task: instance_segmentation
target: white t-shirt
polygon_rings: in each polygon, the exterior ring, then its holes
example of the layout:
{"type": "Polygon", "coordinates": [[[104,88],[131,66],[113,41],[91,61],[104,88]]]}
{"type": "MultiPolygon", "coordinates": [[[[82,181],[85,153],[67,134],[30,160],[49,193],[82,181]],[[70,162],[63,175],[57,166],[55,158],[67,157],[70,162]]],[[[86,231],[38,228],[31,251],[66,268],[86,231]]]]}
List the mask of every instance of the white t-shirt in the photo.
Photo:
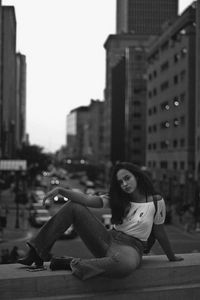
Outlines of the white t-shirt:
{"type": "MultiPolygon", "coordinates": [[[[157,201],[157,212],[154,218],[155,210],[155,206],[153,201],[141,203],[131,202],[131,207],[128,213],[124,219],[122,224],[116,225],[114,225],[114,228],[119,231],[121,231],[131,236],[133,236],[143,241],[146,241],[150,235],[153,223],[158,225],[159,224],[163,224],[165,220],[166,214],[166,209],[164,200],[163,198],[157,201]]],[[[102,195],[101,198],[103,202],[103,207],[109,207],[109,198],[106,196],[102,195]]]]}

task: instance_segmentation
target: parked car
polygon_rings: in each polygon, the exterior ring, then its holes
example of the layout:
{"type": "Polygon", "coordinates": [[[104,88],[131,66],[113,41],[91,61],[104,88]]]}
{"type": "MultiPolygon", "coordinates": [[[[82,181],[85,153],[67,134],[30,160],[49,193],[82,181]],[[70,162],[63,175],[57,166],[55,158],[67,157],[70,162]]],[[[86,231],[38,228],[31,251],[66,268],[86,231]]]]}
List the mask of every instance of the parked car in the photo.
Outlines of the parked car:
{"type": "Polygon", "coordinates": [[[57,177],[53,177],[50,182],[52,186],[53,185],[54,186],[55,185],[59,185],[60,183],[59,179],[57,177]]]}
{"type": "MultiPolygon", "coordinates": [[[[37,190],[33,190],[31,193],[31,199],[33,203],[38,203],[42,205],[43,203],[44,195],[45,197],[45,192],[43,190],[39,190],[39,189],[37,190]]],[[[45,208],[49,208],[51,203],[49,199],[46,199],[45,204],[45,208]]]]}
{"type": "Polygon", "coordinates": [[[31,198],[32,202],[40,202],[42,199],[43,201],[43,199],[45,195],[44,191],[40,189],[36,189],[35,191],[34,189],[31,193],[31,198]]]}
{"type": "Polygon", "coordinates": [[[38,208],[40,209],[32,209],[34,210],[30,211],[29,220],[30,224],[35,227],[40,227],[44,225],[45,223],[51,219],[51,216],[48,210],[43,208],[38,208]]]}

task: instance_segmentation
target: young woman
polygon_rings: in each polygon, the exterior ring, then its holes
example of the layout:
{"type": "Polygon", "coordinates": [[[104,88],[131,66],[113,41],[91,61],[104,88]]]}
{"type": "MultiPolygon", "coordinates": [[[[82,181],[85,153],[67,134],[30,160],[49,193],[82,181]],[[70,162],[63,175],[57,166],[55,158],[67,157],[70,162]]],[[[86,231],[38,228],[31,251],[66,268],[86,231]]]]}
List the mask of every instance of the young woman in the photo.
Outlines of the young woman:
{"type": "Polygon", "coordinates": [[[41,229],[35,237],[27,243],[30,249],[25,257],[18,260],[19,263],[31,266],[34,262],[36,266],[42,266],[46,256],[55,242],[64,231],[72,224],[83,241],[94,256],[94,258],[88,259],[75,258],[71,257],[56,258],[52,258],[50,266],[51,270],[65,269],[72,270],[72,274],[82,279],[87,279],[99,275],[110,277],[123,277],[131,274],[134,270],[140,266],[144,249],[144,245],[148,238],[154,225],[154,233],[157,239],[164,251],[170,261],[178,261],[183,259],[174,255],[169,241],[164,228],[164,224],[166,212],[164,199],[159,195],[155,191],[152,183],[146,174],[138,167],[130,163],[122,162],[115,165],[111,178],[109,195],[97,196],[90,196],[80,193],[75,192],[58,187],[47,193],[44,199],[44,204],[47,199],[51,199],[58,194],[68,198],[69,200],[41,229]],[[87,207],[99,208],[106,207],[110,207],[112,214],[112,222],[115,227],[111,230],[107,230],[104,226],[91,212],[87,207]],[[157,211],[155,215],[155,206],[153,200],[153,195],[157,202],[157,211]]]}

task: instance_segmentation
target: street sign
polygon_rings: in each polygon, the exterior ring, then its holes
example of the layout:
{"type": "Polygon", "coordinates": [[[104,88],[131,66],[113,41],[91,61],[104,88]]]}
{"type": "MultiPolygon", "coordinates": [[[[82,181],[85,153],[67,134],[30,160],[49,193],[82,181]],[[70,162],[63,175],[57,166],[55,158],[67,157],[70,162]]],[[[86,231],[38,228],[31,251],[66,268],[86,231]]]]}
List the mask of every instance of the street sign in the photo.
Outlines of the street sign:
{"type": "Polygon", "coordinates": [[[27,161],[25,160],[0,160],[0,171],[25,171],[27,168],[27,161]]]}

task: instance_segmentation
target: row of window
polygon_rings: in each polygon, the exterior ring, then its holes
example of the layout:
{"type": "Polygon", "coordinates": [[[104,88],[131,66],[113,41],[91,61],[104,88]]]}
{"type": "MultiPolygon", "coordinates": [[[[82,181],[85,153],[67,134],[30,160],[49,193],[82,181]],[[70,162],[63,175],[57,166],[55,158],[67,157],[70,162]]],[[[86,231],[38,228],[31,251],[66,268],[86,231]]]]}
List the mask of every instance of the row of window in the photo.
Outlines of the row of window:
{"type": "Polygon", "coordinates": [[[158,48],[152,54],[147,61],[151,64],[155,63],[153,62],[159,59],[159,56],[160,52],[162,53],[166,51],[170,48],[171,48],[175,47],[176,43],[180,43],[182,41],[182,37],[186,35],[187,33],[187,29],[190,30],[190,28],[192,28],[196,27],[196,23],[194,22],[193,22],[189,25],[187,25],[187,28],[182,28],[181,30],[171,36],[171,38],[167,40],[158,48]]]}
{"type": "MultiPolygon", "coordinates": [[[[174,75],[173,80],[173,84],[176,85],[183,82],[186,76],[186,70],[182,70],[179,74],[174,75]]],[[[167,90],[170,86],[170,84],[169,80],[167,80],[163,81],[160,85],[160,91],[163,92],[167,90]]],[[[150,100],[153,96],[157,96],[157,94],[158,92],[156,87],[155,87],[150,91],[148,92],[148,96],[150,100]]]]}
{"type": "MultiPolygon", "coordinates": [[[[174,54],[173,60],[175,64],[179,62],[179,61],[185,57],[188,51],[186,47],[183,47],[180,51],[174,54]]],[[[167,70],[168,70],[168,69],[170,65],[169,61],[168,60],[164,62],[160,65],[160,71],[161,73],[167,70]]],[[[150,82],[153,78],[157,78],[158,74],[157,70],[153,70],[148,76],[150,82]]]]}
{"type": "Polygon", "coordinates": [[[149,143],[148,146],[148,150],[158,150],[158,148],[161,149],[169,149],[170,145],[171,146],[174,148],[181,147],[181,148],[185,147],[186,143],[185,144],[185,139],[183,138],[179,139],[181,140],[174,139],[173,141],[167,140],[160,141],[159,143],[153,142],[155,143],[149,143]]]}
{"type": "MultiPolygon", "coordinates": [[[[171,127],[175,128],[179,126],[184,126],[185,124],[185,116],[183,115],[184,116],[180,116],[180,118],[174,118],[174,119],[169,121],[169,120],[162,121],[160,124],[160,129],[167,129],[171,127]]],[[[157,132],[158,128],[157,124],[153,124],[153,125],[148,126],[148,132],[150,133],[157,132]]]]}
{"type": "MultiPolygon", "coordinates": [[[[169,164],[171,164],[171,161],[170,163],[167,161],[159,161],[161,162],[153,161],[148,161],[148,163],[147,163],[149,168],[156,168],[167,169],[169,168],[169,164]]],[[[179,170],[177,169],[184,170],[185,170],[185,161],[179,161],[181,162],[174,161],[173,160],[172,165],[173,170],[179,170]]]]}
{"type": "MultiPolygon", "coordinates": [[[[161,104],[160,102],[160,111],[168,111],[172,108],[170,107],[178,107],[182,104],[184,103],[185,99],[185,93],[181,93],[179,98],[178,96],[173,97],[172,101],[167,101],[167,100],[162,102],[161,104]]],[[[150,116],[157,113],[157,106],[153,105],[155,106],[150,107],[148,110],[148,115],[150,116]]]]}

